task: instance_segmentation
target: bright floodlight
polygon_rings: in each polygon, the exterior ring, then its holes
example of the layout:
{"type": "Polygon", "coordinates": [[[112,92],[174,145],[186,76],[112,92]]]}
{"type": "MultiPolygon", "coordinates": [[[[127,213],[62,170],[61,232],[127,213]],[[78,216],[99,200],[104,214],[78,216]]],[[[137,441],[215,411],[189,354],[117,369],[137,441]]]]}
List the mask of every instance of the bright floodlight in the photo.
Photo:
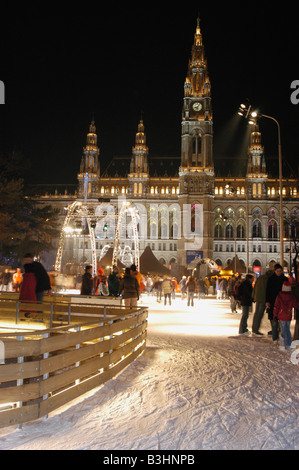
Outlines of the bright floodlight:
{"type": "Polygon", "coordinates": [[[253,111],[255,112],[252,112],[251,116],[254,118],[258,117],[257,116],[257,112],[253,111]]]}

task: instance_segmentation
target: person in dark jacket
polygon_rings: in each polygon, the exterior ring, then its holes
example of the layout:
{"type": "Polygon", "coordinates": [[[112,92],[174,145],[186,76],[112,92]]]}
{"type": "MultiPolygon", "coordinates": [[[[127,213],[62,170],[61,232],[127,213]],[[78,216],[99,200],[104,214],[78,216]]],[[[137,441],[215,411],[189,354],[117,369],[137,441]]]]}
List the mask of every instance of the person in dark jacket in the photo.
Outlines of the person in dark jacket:
{"type": "Polygon", "coordinates": [[[92,266],[86,266],[84,275],[82,276],[81,295],[92,295],[93,287],[92,268],[92,266]]]}
{"type": "Polygon", "coordinates": [[[279,264],[274,265],[274,275],[270,276],[267,283],[266,296],[266,304],[268,316],[270,322],[272,327],[272,331],[267,334],[272,334],[273,341],[277,341],[279,336],[278,327],[278,322],[273,320],[273,312],[276,299],[279,293],[282,289],[283,283],[289,279],[283,274],[283,267],[279,264]]]}
{"type": "Polygon", "coordinates": [[[252,285],[253,281],[253,277],[251,274],[247,274],[245,280],[239,285],[238,290],[238,296],[240,299],[242,310],[242,315],[239,327],[239,334],[244,335],[248,335],[249,333],[247,326],[249,311],[252,305],[252,293],[253,289],[252,285]]]}
{"type": "Polygon", "coordinates": [[[124,301],[126,307],[131,307],[129,308],[135,307],[137,306],[137,302],[139,298],[139,284],[135,276],[133,277],[131,274],[130,268],[126,268],[124,277],[121,280],[119,289],[119,293],[122,294],[124,301]]]}
{"type": "Polygon", "coordinates": [[[267,284],[269,277],[273,275],[273,271],[267,271],[266,273],[260,276],[257,280],[253,289],[253,300],[255,303],[255,310],[252,327],[252,331],[253,335],[258,336],[264,336],[259,330],[264,314],[266,307],[266,294],[267,284]]]}
{"type": "Polygon", "coordinates": [[[119,292],[120,280],[119,271],[117,266],[113,266],[113,271],[109,274],[108,279],[108,283],[109,295],[112,296],[116,297],[119,296],[119,292]]]}
{"type": "Polygon", "coordinates": [[[189,276],[186,284],[187,294],[187,306],[190,306],[190,302],[192,307],[193,305],[194,307],[194,296],[196,288],[196,283],[193,277],[191,276],[189,276]]]}
{"type": "Polygon", "coordinates": [[[37,301],[42,301],[43,299],[44,293],[46,292],[50,293],[51,289],[50,279],[48,274],[43,266],[40,262],[34,261],[34,257],[31,253],[27,253],[24,257],[24,264],[32,264],[32,266],[33,272],[36,278],[36,295],[37,301]]]}

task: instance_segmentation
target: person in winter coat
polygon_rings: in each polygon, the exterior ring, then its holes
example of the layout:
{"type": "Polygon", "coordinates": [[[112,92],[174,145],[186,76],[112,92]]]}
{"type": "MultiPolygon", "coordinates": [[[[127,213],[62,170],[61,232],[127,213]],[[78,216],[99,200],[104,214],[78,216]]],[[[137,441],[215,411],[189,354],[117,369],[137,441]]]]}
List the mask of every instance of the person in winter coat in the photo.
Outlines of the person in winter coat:
{"type": "Polygon", "coordinates": [[[230,302],[231,312],[236,314],[237,310],[235,295],[235,285],[237,281],[237,279],[236,275],[234,275],[229,279],[228,283],[227,290],[228,297],[230,298],[230,302]]]}
{"type": "MultiPolygon", "coordinates": [[[[294,333],[293,337],[293,341],[295,341],[299,340],[299,308],[296,308],[294,313],[295,323],[294,333]]],[[[298,281],[295,281],[294,285],[292,287],[292,291],[295,296],[297,301],[299,302],[299,285],[298,281]]]]}
{"type": "MultiPolygon", "coordinates": [[[[19,300],[24,301],[35,302],[37,301],[36,290],[36,285],[37,283],[32,263],[24,264],[24,273],[22,277],[22,283],[20,289],[19,300]]],[[[28,318],[31,313],[37,313],[35,312],[21,309],[20,312],[25,312],[25,317],[28,318]]]]}
{"type": "Polygon", "coordinates": [[[247,326],[249,311],[252,304],[252,293],[253,289],[252,285],[253,281],[253,277],[251,274],[247,274],[245,280],[239,285],[238,290],[238,296],[239,296],[242,309],[242,315],[239,327],[239,335],[248,335],[249,333],[247,326]]]}
{"type": "Polygon", "coordinates": [[[139,273],[135,264],[132,264],[130,268],[131,274],[131,276],[135,277],[139,285],[139,288],[142,280],[142,276],[140,272],[139,273]]]}
{"type": "Polygon", "coordinates": [[[204,280],[200,277],[197,282],[198,296],[198,300],[205,297],[207,286],[204,280]]]}
{"type": "Polygon", "coordinates": [[[165,276],[163,281],[162,282],[162,292],[164,296],[164,305],[166,305],[167,301],[167,297],[169,300],[169,305],[171,305],[171,296],[173,288],[173,285],[171,279],[170,279],[166,276],[165,276]]]}
{"type": "Polygon", "coordinates": [[[192,307],[194,306],[194,295],[196,287],[196,285],[195,281],[192,276],[189,276],[186,284],[187,294],[187,306],[190,306],[190,302],[192,307]]]}
{"type": "Polygon", "coordinates": [[[290,325],[292,320],[292,308],[299,308],[299,303],[296,298],[292,292],[293,279],[291,277],[288,281],[284,281],[282,287],[282,291],[277,295],[274,306],[273,313],[273,321],[276,322],[279,320],[281,328],[282,338],[283,336],[284,346],[281,348],[288,350],[290,348],[292,341],[290,329],[290,325]]]}
{"type": "Polygon", "coordinates": [[[184,300],[186,296],[186,276],[183,276],[179,284],[180,289],[181,293],[181,299],[184,300]]]}
{"type": "Polygon", "coordinates": [[[92,295],[93,287],[92,268],[92,266],[86,266],[84,275],[82,276],[81,295],[92,295]]]}
{"type": "Polygon", "coordinates": [[[108,278],[108,283],[109,295],[112,296],[117,297],[119,294],[120,279],[118,267],[114,265],[113,270],[109,275],[108,278]]]}
{"type": "Polygon", "coordinates": [[[228,282],[226,278],[222,278],[219,283],[220,293],[220,298],[221,300],[225,300],[227,295],[227,288],[228,282]]]}
{"type": "Polygon", "coordinates": [[[23,274],[22,276],[21,269],[19,268],[17,268],[17,270],[13,275],[13,285],[14,289],[18,292],[20,291],[20,287],[23,279],[23,274]]]}
{"type": "Polygon", "coordinates": [[[252,329],[252,333],[257,336],[264,336],[259,330],[260,326],[266,307],[266,293],[267,285],[269,277],[273,275],[273,271],[269,270],[258,278],[253,289],[253,300],[255,303],[255,311],[253,319],[252,329]]]}
{"type": "Polygon", "coordinates": [[[95,279],[95,295],[104,296],[109,295],[109,292],[107,282],[107,278],[105,274],[104,275],[104,271],[101,267],[99,270],[98,268],[98,274],[95,279]]]}
{"type": "Polygon", "coordinates": [[[138,281],[137,281],[136,277],[131,275],[131,271],[130,268],[126,268],[124,277],[121,279],[119,289],[119,293],[122,294],[124,301],[126,307],[131,307],[129,308],[135,307],[137,306],[137,302],[139,299],[140,290],[138,281]]]}
{"type": "Polygon", "coordinates": [[[283,274],[283,269],[281,265],[277,264],[274,267],[274,275],[270,276],[267,283],[266,294],[266,304],[268,315],[268,317],[272,327],[272,331],[267,334],[272,334],[273,341],[277,340],[279,336],[278,329],[278,322],[273,322],[273,312],[276,298],[282,288],[283,283],[289,279],[283,274]]]}
{"type": "Polygon", "coordinates": [[[50,293],[51,289],[50,279],[48,274],[43,266],[40,262],[34,261],[34,258],[32,254],[28,253],[24,255],[24,264],[32,264],[34,275],[35,273],[36,281],[36,293],[37,301],[42,301],[43,299],[44,293],[46,292],[50,293]]]}

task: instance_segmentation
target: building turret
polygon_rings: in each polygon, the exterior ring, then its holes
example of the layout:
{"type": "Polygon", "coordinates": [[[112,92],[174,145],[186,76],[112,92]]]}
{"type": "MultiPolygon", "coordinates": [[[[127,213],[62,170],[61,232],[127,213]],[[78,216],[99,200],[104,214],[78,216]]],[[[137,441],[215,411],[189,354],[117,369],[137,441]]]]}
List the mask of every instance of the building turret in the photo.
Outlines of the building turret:
{"type": "Polygon", "coordinates": [[[248,155],[247,176],[246,174],[247,183],[249,194],[253,196],[253,197],[264,198],[266,197],[267,187],[267,183],[268,177],[266,169],[266,163],[264,153],[264,148],[262,145],[262,139],[261,134],[259,130],[259,126],[255,123],[254,128],[251,134],[248,155]]]}
{"type": "Polygon", "coordinates": [[[80,166],[80,173],[78,174],[79,190],[79,198],[89,199],[98,198],[98,184],[100,175],[100,171],[99,156],[100,152],[99,148],[97,144],[97,139],[96,128],[94,120],[90,123],[89,132],[87,135],[86,145],[83,149],[83,153],[80,166]]]}
{"type": "Polygon", "coordinates": [[[130,184],[130,192],[132,195],[139,196],[146,193],[148,189],[149,173],[148,160],[148,156],[149,150],[146,144],[146,137],[144,125],[142,118],[138,126],[138,130],[135,141],[135,145],[132,150],[132,155],[130,167],[130,173],[128,176],[130,184]]]}
{"type": "Polygon", "coordinates": [[[261,134],[259,130],[259,126],[256,124],[251,134],[249,149],[248,154],[248,158],[247,177],[263,177],[261,178],[267,177],[265,157],[264,154],[264,148],[262,145],[262,141],[261,134]]]}

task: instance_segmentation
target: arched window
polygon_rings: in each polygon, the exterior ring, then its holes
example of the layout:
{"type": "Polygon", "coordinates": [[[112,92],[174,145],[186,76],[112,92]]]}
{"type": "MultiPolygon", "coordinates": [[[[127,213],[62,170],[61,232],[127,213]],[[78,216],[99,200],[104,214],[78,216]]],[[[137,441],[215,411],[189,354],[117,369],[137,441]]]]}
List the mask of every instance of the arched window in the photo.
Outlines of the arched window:
{"type": "Polygon", "coordinates": [[[222,238],[223,235],[221,234],[223,233],[222,228],[222,224],[219,222],[217,222],[215,226],[214,237],[217,238],[222,238]]]}
{"type": "Polygon", "coordinates": [[[219,259],[218,259],[215,261],[218,266],[218,268],[222,268],[222,261],[219,259]]]}
{"type": "Polygon", "coordinates": [[[274,239],[278,238],[278,229],[277,222],[275,220],[271,220],[268,225],[268,238],[270,239],[274,239]]]}
{"type": "Polygon", "coordinates": [[[229,223],[226,227],[226,238],[229,239],[233,239],[234,237],[234,230],[232,225],[230,224],[229,223]]]}
{"type": "Polygon", "coordinates": [[[241,218],[245,220],[246,218],[246,213],[244,208],[240,208],[238,211],[238,218],[241,218]]]}
{"type": "Polygon", "coordinates": [[[237,238],[244,239],[246,238],[246,233],[244,224],[240,223],[239,225],[238,223],[237,230],[237,238]]]}
{"type": "Polygon", "coordinates": [[[262,229],[261,222],[259,220],[255,220],[253,223],[253,238],[262,238],[262,229]]]}
{"type": "Polygon", "coordinates": [[[192,147],[192,166],[201,166],[201,159],[202,147],[201,136],[197,134],[195,134],[193,138],[192,147]]]}

